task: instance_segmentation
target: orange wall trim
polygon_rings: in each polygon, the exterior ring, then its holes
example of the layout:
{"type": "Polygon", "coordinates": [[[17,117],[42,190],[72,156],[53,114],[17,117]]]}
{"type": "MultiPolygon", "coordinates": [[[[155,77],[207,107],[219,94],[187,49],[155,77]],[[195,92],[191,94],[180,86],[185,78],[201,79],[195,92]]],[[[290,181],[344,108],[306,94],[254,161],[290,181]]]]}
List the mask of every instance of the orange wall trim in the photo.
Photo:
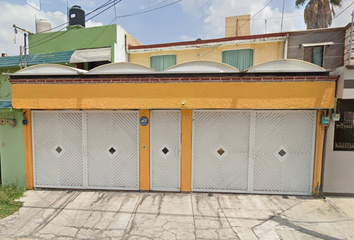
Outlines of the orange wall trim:
{"type": "Polygon", "coordinates": [[[25,165],[26,181],[26,185],[27,189],[33,189],[34,187],[33,165],[32,142],[32,126],[31,111],[29,110],[25,110],[24,108],[23,112],[24,113],[28,121],[28,125],[23,125],[24,131],[25,154],[25,165]]]}
{"type": "Polygon", "coordinates": [[[316,127],[316,135],[315,146],[314,167],[313,182],[312,191],[314,195],[319,194],[316,191],[317,186],[320,187],[321,183],[322,160],[323,151],[324,137],[325,129],[325,125],[324,125],[320,123],[321,119],[321,115],[325,115],[327,111],[323,110],[318,110],[317,112],[316,127]]]}
{"type": "Polygon", "coordinates": [[[150,110],[143,109],[145,110],[140,110],[139,119],[144,116],[148,118],[149,120],[149,124],[145,126],[143,126],[139,123],[139,143],[140,163],[140,177],[139,175],[140,183],[140,190],[143,191],[149,191],[150,189],[150,110]]]}
{"type": "Polygon", "coordinates": [[[181,132],[182,130],[181,137],[181,191],[184,192],[190,192],[191,190],[191,162],[192,140],[192,110],[190,109],[182,109],[181,114],[181,132]]]}
{"type": "Polygon", "coordinates": [[[181,109],[184,102],[184,108],[193,109],[201,108],[206,109],[213,109],[215,108],[226,109],[326,109],[333,108],[333,103],[335,88],[335,82],[267,82],[263,83],[253,82],[207,82],[203,83],[123,83],[101,84],[12,84],[12,103],[14,108],[25,109],[158,109],[164,108],[173,109],[181,109]]]}

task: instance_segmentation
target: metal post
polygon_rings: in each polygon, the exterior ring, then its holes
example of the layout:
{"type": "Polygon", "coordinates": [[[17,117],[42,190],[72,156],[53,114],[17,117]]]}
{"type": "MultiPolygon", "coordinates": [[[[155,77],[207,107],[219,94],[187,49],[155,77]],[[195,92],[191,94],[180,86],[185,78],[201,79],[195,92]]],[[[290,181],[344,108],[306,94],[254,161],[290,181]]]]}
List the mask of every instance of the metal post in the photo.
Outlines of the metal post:
{"type": "Polygon", "coordinates": [[[28,34],[24,33],[24,55],[25,69],[27,66],[27,35],[28,34]]]}
{"type": "Polygon", "coordinates": [[[354,10],[351,15],[352,15],[351,26],[350,38],[348,54],[348,65],[350,65],[351,59],[352,42],[353,28],[354,14],[354,10]]]}
{"type": "Polygon", "coordinates": [[[20,68],[21,70],[23,66],[22,65],[22,46],[20,46],[20,65],[19,63],[20,68]]]}
{"type": "Polygon", "coordinates": [[[282,32],[283,28],[283,20],[284,12],[285,4],[285,0],[283,0],[283,7],[282,11],[281,24],[281,28],[280,32],[282,32]]]}

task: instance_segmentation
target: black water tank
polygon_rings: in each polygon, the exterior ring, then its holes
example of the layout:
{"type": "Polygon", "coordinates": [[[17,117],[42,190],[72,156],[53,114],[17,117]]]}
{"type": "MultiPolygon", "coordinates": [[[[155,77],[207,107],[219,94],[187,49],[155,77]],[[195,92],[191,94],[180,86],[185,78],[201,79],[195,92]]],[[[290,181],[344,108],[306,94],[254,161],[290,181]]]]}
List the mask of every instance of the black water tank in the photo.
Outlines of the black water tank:
{"type": "Polygon", "coordinates": [[[73,5],[69,10],[69,26],[76,25],[80,25],[84,27],[85,27],[85,12],[80,6],[76,5],[73,5]]]}

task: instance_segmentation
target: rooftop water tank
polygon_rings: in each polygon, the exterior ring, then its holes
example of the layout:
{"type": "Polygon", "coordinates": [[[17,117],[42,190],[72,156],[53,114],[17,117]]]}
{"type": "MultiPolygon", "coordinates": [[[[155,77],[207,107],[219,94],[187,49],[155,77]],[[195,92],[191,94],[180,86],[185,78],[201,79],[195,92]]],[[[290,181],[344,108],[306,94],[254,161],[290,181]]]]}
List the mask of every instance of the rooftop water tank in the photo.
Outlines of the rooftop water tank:
{"type": "Polygon", "coordinates": [[[40,19],[36,21],[36,33],[41,33],[50,32],[51,30],[51,23],[50,23],[45,19],[40,19]]]}
{"type": "Polygon", "coordinates": [[[77,25],[81,25],[81,26],[85,27],[85,12],[80,6],[76,5],[73,5],[69,10],[69,26],[77,25]]]}

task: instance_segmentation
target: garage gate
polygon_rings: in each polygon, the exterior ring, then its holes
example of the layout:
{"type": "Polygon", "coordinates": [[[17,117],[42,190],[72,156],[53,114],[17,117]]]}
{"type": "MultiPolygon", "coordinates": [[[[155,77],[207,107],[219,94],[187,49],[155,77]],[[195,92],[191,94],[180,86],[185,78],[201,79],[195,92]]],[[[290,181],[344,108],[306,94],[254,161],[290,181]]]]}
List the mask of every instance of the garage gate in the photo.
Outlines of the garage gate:
{"type": "Polygon", "coordinates": [[[264,193],[289,194],[311,194],[314,156],[314,147],[316,120],[316,111],[221,111],[195,110],[193,117],[193,140],[192,173],[192,191],[219,192],[264,193]]]}
{"type": "Polygon", "coordinates": [[[114,111],[110,112],[86,111],[33,111],[33,146],[34,168],[34,187],[57,188],[111,189],[139,190],[139,160],[138,141],[139,131],[138,119],[139,115],[137,111],[114,111]]]}

